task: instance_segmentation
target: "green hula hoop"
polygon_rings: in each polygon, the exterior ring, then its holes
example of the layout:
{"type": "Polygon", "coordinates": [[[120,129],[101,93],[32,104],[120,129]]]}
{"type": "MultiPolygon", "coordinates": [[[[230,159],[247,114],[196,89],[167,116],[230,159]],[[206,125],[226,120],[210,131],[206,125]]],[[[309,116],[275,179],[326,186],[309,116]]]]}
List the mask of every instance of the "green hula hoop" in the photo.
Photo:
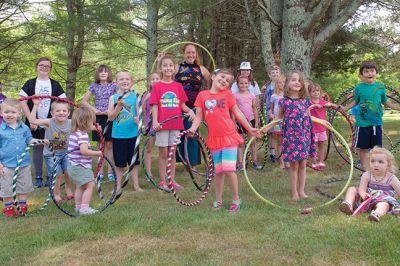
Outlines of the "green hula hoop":
{"type": "MultiPolygon", "coordinates": [[[[174,47],[179,45],[190,44],[197,46],[203,49],[209,56],[211,60],[213,65],[213,69],[215,70],[216,68],[216,64],[214,59],[210,52],[210,51],[200,44],[193,42],[188,41],[184,41],[182,42],[178,42],[168,46],[164,49],[163,48],[162,52],[165,52],[174,47]]],[[[154,60],[154,61],[152,65],[151,72],[153,72],[157,61],[157,60],[158,59],[154,60]]]]}
{"type": "MultiPolygon", "coordinates": [[[[352,179],[353,173],[353,158],[351,150],[346,141],[340,133],[334,129],[330,123],[324,120],[319,119],[311,116],[313,122],[323,125],[335,134],[342,142],[348,154],[349,154],[350,168],[349,176],[345,185],[341,191],[336,196],[336,197],[322,204],[318,205],[314,207],[300,208],[301,209],[285,207],[272,202],[261,195],[258,192],[251,183],[248,176],[246,166],[246,155],[250,148],[253,141],[254,141],[255,137],[252,137],[247,144],[244,153],[243,161],[244,175],[247,182],[251,189],[256,195],[260,199],[266,203],[274,207],[281,208],[279,209],[302,211],[304,212],[323,207],[331,204],[339,198],[340,198],[342,194],[346,191],[349,186],[352,179]]],[[[274,120],[265,126],[260,129],[267,132],[271,128],[280,123],[283,119],[274,120]]]]}

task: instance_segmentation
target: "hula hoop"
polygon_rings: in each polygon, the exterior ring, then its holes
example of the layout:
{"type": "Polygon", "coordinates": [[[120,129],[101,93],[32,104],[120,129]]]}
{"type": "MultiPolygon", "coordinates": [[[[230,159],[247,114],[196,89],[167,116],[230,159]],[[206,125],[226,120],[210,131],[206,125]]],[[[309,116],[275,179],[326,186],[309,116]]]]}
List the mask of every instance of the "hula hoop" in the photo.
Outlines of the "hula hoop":
{"type": "MultiPolygon", "coordinates": [[[[347,144],[344,139],[327,121],[318,119],[314,117],[311,117],[313,122],[323,125],[327,128],[335,133],[343,142],[348,153],[350,157],[350,165],[351,165],[350,169],[349,176],[345,185],[341,191],[332,199],[327,202],[321,204],[313,207],[305,208],[300,209],[296,208],[285,207],[275,203],[267,199],[258,193],[258,192],[251,183],[247,173],[245,159],[246,161],[246,155],[251,145],[252,141],[254,141],[255,137],[252,137],[249,142],[246,146],[244,157],[243,171],[247,182],[251,189],[256,195],[260,199],[271,206],[286,210],[307,211],[311,211],[311,210],[327,206],[337,200],[346,190],[350,183],[352,179],[353,171],[353,159],[350,148],[347,144]]],[[[268,130],[282,121],[282,119],[273,120],[273,121],[260,130],[268,130]]]]}
{"type": "MultiPolygon", "coordinates": [[[[165,52],[174,47],[179,45],[190,44],[197,46],[201,48],[207,53],[211,60],[213,65],[213,69],[215,70],[216,68],[216,64],[214,59],[210,51],[200,44],[193,42],[188,41],[185,41],[181,42],[177,42],[173,44],[168,46],[161,51],[164,52],[165,52]]],[[[151,72],[153,72],[157,61],[157,58],[153,63],[151,68],[151,72]]]]}
{"type": "MultiPolygon", "coordinates": [[[[62,203],[55,200],[54,189],[56,181],[57,175],[57,167],[63,160],[69,154],[76,151],[80,150],[80,148],[76,148],[66,153],[60,158],[57,160],[52,169],[52,184],[50,188],[50,192],[51,198],[52,198],[54,203],[59,210],[65,214],[71,217],[77,217],[78,215],[69,211],[62,206],[61,204],[62,203]]],[[[97,209],[99,213],[103,211],[111,205],[114,200],[115,195],[116,191],[116,180],[114,180],[113,191],[110,198],[106,202],[101,208],[97,209]]],[[[112,172],[115,176],[115,169],[114,167],[108,158],[103,155],[105,154],[102,155],[103,159],[102,161],[106,160],[112,170],[112,172]]],[[[96,176],[95,172],[94,175],[93,181],[97,184],[96,176]]],[[[102,201],[105,201],[104,198],[100,197],[102,201]]]]}
{"type": "Polygon", "coordinates": [[[207,148],[205,140],[196,132],[195,135],[206,149],[208,158],[207,163],[208,168],[206,171],[206,180],[204,188],[201,191],[202,193],[200,197],[192,201],[187,201],[182,199],[177,195],[177,191],[174,188],[173,184],[173,180],[171,176],[172,168],[172,158],[175,152],[177,146],[182,136],[186,135],[190,131],[186,130],[180,133],[177,137],[172,145],[171,145],[169,154],[168,155],[167,171],[167,175],[166,179],[168,186],[177,202],[185,206],[190,207],[195,206],[199,204],[204,200],[207,195],[211,185],[212,179],[215,173],[214,164],[212,157],[211,151],[207,148]]]}

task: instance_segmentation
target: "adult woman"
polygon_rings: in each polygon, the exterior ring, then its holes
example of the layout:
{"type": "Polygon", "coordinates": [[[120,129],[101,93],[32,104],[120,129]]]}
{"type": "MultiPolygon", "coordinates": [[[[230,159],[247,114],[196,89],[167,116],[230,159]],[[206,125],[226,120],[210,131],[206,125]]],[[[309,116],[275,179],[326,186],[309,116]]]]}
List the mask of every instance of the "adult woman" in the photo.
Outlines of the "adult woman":
{"type": "MultiPolygon", "coordinates": [[[[210,73],[200,62],[197,51],[196,46],[192,44],[185,44],[182,49],[183,53],[184,60],[177,68],[177,74],[176,72],[175,80],[183,85],[186,94],[188,98],[186,105],[193,110],[195,101],[203,85],[208,89],[210,88],[210,73]]],[[[188,155],[190,162],[192,166],[200,164],[200,157],[198,144],[194,139],[189,139],[188,144],[188,155]]],[[[193,123],[187,118],[183,120],[185,129],[189,129],[193,123]]],[[[182,143],[179,147],[182,155],[185,154],[182,143]]],[[[178,163],[180,158],[178,156],[177,158],[178,163]]]]}
{"type": "MultiPolygon", "coordinates": [[[[65,98],[66,96],[63,89],[58,81],[49,78],[52,67],[52,61],[46,57],[40,57],[36,63],[36,67],[37,77],[29,80],[24,84],[19,94],[20,96],[25,97],[35,95],[46,96],[50,95],[65,98]]],[[[36,181],[34,186],[39,187],[43,186],[42,179],[43,157],[43,145],[38,145],[33,147],[33,160],[35,171],[36,181]]],[[[37,118],[42,119],[51,118],[50,107],[53,100],[49,99],[42,99],[37,112],[37,118]]],[[[33,137],[39,139],[44,139],[45,129],[35,124],[31,123],[26,118],[26,123],[31,129],[33,137]]],[[[33,102],[30,100],[22,102],[22,107],[25,117],[29,117],[31,111],[33,107],[33,102]]],[[[46,186],[49,184],[46,181],[46,186]]]]}

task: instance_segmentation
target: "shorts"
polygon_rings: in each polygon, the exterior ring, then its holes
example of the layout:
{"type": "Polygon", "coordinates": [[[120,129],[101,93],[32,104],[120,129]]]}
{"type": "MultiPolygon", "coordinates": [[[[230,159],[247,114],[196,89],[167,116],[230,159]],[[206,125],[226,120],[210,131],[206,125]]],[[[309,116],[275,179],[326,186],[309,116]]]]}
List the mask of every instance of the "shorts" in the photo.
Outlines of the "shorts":
{"type": "Polygon", "coordinates": [[[93,172],[91,168],[86,168],[81,165],[72,165],[69,161],[68,164],[67,170],[70,177],[75,184],[80,187],[92,181],[94,181],[94,176],[93,172]]]}
{"type": "MultiPolygon", "coordinates": [[[[156,137],[155,144],[156,146],[161,147],[168,147],[173,145],[180,133],[180,131],[178,130],[159,130],[161,131],[157,131],[155,137],[156,137]]],[[[178,140],[177,144],[182,143],[180,142],[182,141],[178,140]]]]}
{"type": "MultiPolygon", "coordinates": [[[[138,137],[132,137],[134,138],[129,138],[119,139],[113,138],[112,140],[113,150],[114,162],[116,167],[125,167],[128,165],[130,165],[134,154],[135,145],[137,138],[138,137]]],[[[139,159],[139,152],[134,163],[134,165],[138,165],[140,164],[139,159]]]]}
{"type": "MultiPolygon", "coordinates": [[[[241,124],[237,123],[238,127],[238,130],[239,134],[245,134],[243,133],[247,134],[247,132],[241,124]]],[[[255,127],[255,119],[252,120],[248,122],[253,126],[251,127],[255,127]]]]}
{"type": "Polygon", "coordinates": [[[215,174],[218,174],[226,172],[236,172],[236,168],[237,152],[238,146],[231,146],[229,147],[217,149],[213,149],[211,150],[214,162],[215,168],[215,174]]]}
{"type": "MultiPolygon", "coordinates": [[[[66,156],[64,155],[68,152],[61,152],[63,153],[59,153],[55,154],[55,156],[57,164],[57,170],[56,168],[57,175],[63,174],[67,169],[68,160],[68,156],[66,156]],[[62,159],[62,161],[58,162],[58,161],[62,159]]],[[[53,171],[54,163],[53,156],[49,155],[45,155],[47,156],[44,156],[47,172],[47,176],[50,177],[53,175],[53,171]]]]}
{"type": "MultiPolygon", "coordinates": [[[[97,123],[101,126],[102,130],[104,130],[107,123],[108,117],[107,115],[96,115],[96,123],[97,123]]],[[[105,135],[103,135],[104,140],[107,141],[111,141],[112,139],[112,122],[110,122],[109,126],[105,135]]],[[[97,131],[92,131],[92,141],[99,141],[100,139],[100,137],[97,131]]]]}
{"type": "Polygon", "coordinates": [[[314,141],[317,142],[322,142],[327,141],[327,135],[326,131],[322,131],[324,132],[315,132],[314,135],[314,141]]]}
{"type": "Polygon", "coordinates": [[[355,130],[355,134],[354,143],[356,148],[363,149],[370,149],[376,146],[382,146],[382,126],[357,127],[356,125],[355,130]]]}
{"type": "MultiPolygon", "coordinates": [[[[32,182],[31,167],[29,166],[19,168],[19,173],[17,179],[16,190],[17,194],[27,194],[33,191],[33,184],[32,182]]],[[[0,177],[0,197],[12,197],[12,180],[15,172],[15,168],[3,167],[4,175],[0,177]]]]}
{"type": "Polygon", "coordinates": [[[45,129],[43,128],[38,127],[37,130],[31,130],[32,136],[33,138],[38,139],[44,139],[45,137],[45,129]]]}

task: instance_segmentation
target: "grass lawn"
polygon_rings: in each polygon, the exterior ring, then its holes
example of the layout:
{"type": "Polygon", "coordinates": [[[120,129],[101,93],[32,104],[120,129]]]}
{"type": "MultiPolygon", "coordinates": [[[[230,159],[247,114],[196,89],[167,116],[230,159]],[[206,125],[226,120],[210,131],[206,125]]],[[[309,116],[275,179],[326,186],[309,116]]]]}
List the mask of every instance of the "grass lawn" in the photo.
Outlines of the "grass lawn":
{"type": "MultiPolygon", "coordinates": [[[[52,204],[43,212],[32,216],[8,220],[4,219],[0,229],[1,250],[0,255],[0,265],[202,265],[399,265],[400,251],[400,218],[385,216],[380,223],[367,222],[366,213],[355,217],[348,217],[338,211],[338,202],[326,207],[315,210],[309,215],[303,215],[296,211],[287,211],[271,207],[259,200],[249,188],[242,173],[238,174],[240,185],[240,195],[242,199],[242,210],[236,214],[229,214],[227,210],[230,200],[230,194],[227,184],[224,197],[224,210],[216,212],[210,208],[214,199],[213,188],[203,203],[195,207],[185,207],[177,204],[172,195],[157,191],[147,182],[143,181],[143,175],[141,171],[141,183],[148,191],[141,193],[132,192],[130,183],[121,198],[104,212],[90,217],[71,218],[58,211],[52,204]]],[[[307,169],[307,189],[310,199],[296,204],[290,202],[289,181],[288,173],[279,169],[277,164],[270,164],[262,171],[248,170],[251,180],[261,193],[273,201],[286,206],[314,206],[328,200],[313,191],[319,180],[334,177],[342,178],[347,176],[349,169],[332,149],[325,173],[307,169]]],[[[189,188],[188,175],[179,166],[177,172],[177,180],[189,188]]],[[[344,182],[336,182],[323,188],[332,193],[339,191],[344,182]]],[[[45,199],[45,190],[41,189],[33,194],[32,202],[39,202],[45,199]]],[[[387,126],[388,130],[396,131],[399,124],[397,120],[387,126]]],[[[153,174],[157,171],[156,151],[154,157],[153,174]]],[[[187,197],[196,194],[191,190],[187,190],[187,197]]],[[[360,172],[355,171],[355,176],[359,176],[360,172]]],[[[357,186],[358,180],[351,183],[357,186]]]]}

